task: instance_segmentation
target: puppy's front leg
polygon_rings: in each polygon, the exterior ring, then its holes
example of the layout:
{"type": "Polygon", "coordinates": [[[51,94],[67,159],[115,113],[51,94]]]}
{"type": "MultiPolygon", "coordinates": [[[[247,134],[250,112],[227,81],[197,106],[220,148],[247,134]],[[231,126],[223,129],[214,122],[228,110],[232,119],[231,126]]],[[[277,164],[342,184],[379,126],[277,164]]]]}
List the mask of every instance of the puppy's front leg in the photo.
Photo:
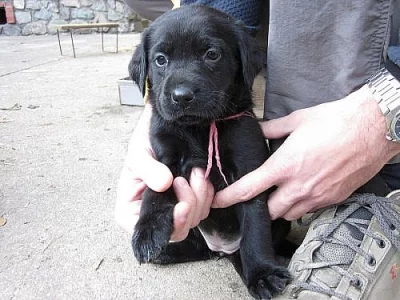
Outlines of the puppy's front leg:
{"type": "Polygon", "coordinates": [[[165,192],[159,193],[147,188],[144,193],[139,219],[136,225],[132,239],[132,245],[135,257],[141,263],[145,263],[154,261],[168,244],[173,230],[173,211],[174,207],[177,202],[173,189],[171,188],[165,192]]]}
{"type": "Polygon", "coordinates": [[[241,268],[237,268],[241,274],[242,278],[248,289],[251,295],[257,299],[269,299],[282,291],[290,280],[290,273],[284,268],[279,266],[276,262],[273,247],[271,233],[271,223],[266,201],[266,193],[263,193],[254,199],[237,205],[236,208],[241,227],[242,237],[240,248],[240,256],[241,268]]]}

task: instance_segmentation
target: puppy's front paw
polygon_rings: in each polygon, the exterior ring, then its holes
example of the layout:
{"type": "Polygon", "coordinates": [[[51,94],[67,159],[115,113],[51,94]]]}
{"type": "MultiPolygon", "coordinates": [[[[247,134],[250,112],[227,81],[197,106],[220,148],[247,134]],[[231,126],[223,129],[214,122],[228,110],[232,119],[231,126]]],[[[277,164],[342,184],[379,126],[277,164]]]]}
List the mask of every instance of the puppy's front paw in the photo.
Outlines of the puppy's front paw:
{"type": "Polygon", "coordinates": [[[270,299],[274,296],[281,293],[289,282],[291,278],[290,274],[287,269],[279,266],[266,265],[266,266],[258,268],[251,277],[249,281],[247,286],[250,293],[254,298],[259,299],[270,299]]]}
{"type": "Polygon", "coordinates": [[[135,230],[132,239],[132,245],[134,254],[139,263],[145,263],[154,261],[168,244],[173,230],[173,206],[171,206],[162,211],[158,211],[149,215],[140,218],[135,227],[135,230]]]}

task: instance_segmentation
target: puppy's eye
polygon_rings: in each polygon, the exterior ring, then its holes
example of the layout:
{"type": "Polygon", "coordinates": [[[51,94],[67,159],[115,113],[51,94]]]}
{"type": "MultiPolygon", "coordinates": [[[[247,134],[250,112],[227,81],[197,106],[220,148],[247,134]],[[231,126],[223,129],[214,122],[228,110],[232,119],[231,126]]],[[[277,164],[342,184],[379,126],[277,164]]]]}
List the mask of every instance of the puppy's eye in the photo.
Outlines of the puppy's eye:
{"type": "Polygon", "coordinates": [[[155,62],[158,67],[162,67],[166,65],[168,61],[168,60],[164,55],[160,54],[155,58],[155,62]]]}
{"type": "Polygon", "coordinates": [[[221,54],[215,49],[210,49],[206,51],[205,57],[206,59],[214,61],[218,60],[221,56],[221,54]]]}

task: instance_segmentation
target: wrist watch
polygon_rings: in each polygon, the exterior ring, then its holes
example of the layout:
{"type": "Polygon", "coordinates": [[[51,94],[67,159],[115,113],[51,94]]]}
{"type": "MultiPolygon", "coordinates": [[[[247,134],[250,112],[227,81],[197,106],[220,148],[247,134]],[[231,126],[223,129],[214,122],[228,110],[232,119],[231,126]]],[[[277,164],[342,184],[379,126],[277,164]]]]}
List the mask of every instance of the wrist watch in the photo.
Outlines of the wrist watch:
{"type": "Polygon", "coordinates": [[[388,131],[386,136],[388,140],[398,143],[400,143],[400,82],[385,68],[383,68],[375,75],[367,81],[369,87],[382,112],[385,117],[388,131]]]}

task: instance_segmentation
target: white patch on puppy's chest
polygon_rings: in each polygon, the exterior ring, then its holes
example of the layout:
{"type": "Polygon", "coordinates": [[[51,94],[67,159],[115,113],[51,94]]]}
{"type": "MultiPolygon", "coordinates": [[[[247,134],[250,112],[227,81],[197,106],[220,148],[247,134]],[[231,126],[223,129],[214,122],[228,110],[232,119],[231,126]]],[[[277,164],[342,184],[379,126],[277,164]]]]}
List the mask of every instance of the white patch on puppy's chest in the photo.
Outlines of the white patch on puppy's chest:
{"type": "Polygon", "coordinates": [[[237,237],[230,241],[227,240],[222,238],[215,232],[211,234],[204,232],[199,228],[199,229],[207,244],[210,250],[217,252],[223,252],[227,254],[231,254],[235,252],[240,248],[241,237],[239,234],[237,237]]]}

